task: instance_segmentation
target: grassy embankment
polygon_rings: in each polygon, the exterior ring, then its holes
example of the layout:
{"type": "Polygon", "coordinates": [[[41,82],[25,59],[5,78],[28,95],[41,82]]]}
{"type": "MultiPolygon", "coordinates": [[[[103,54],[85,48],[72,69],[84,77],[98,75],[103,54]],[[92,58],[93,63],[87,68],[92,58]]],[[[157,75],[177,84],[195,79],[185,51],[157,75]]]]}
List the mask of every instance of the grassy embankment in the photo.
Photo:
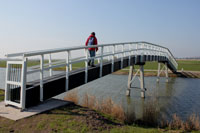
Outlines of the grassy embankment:
{"type": "MultiPolygon", "coordinates": [[[[1,117],[0,118],[0,132],[68,132],[72,133],[81,132],[81,133],[88,132],[98,132],[109,133],[128,132],[132,133],[134,132],[138,133],[145,132],[153,133],[168,132],[174,132],[193,131],[191,130],[180,129],[176,127],[184,124],[176,117],[169,127],[162,128],[145,126],[140,124],[127,124],[113,117],[113,113],[116,116],[123,116],[124,113],[118,105],[114,105],[110,99],[106,100],[98,107],[93,103],[97,101],[92,96],[86,95],[84,102],[84,107],[73,104],[68,105],[55,109],[27,118],[16,121],[14,121],[1,117]],[[103,110],[107,113],[100,113],[99,110],[103,110]],[[106,114],[110,111],[112,112],[111,115],[106,114]],[[95,112],[94,106],[98,108],[95,112]],[[93,108],[91,109],[87,108],[87,106],[93,108]],[[91,97],[94,101],[90,100],[91,97]]],[[[151,118],[153,118],[154,110],[146,108],[149,110],[145,114],[144,120],[151,122],[155,120],[151,118]]],[[[73,100],[77,100],[76,94],[73,94],[67,98],[73,100]]],[[[127,117],[132,117],[131,115],[127,117]]],[[[118,118],[120,117],[115,117],[118,118]]]]}
{"type": "MultiPolygon", "coordinates": [[[[20,120],[16,121],[14,121],[1,117],[0,118],[0,132],[54,132],[73,132],[71,133],[81,132],[125,132],[158,132],[162,131],[160,129],[152,128],[145,128],[136,126],[132,126],[124,125],[120,122],[111,117],[87,108],[86,108],[72,104],[49,111],[46,112],[41,114],[20,120]]],[[[4,91],[0,90],[0,101],[3,101],[4,95],[4,91]]]]}

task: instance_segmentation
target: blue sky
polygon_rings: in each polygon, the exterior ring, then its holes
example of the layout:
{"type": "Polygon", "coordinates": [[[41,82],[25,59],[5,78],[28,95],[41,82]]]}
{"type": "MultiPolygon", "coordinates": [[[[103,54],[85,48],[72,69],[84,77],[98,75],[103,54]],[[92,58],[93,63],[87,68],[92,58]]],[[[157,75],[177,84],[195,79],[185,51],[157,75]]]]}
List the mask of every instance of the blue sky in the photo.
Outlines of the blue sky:
{"type": "Polygon", "coordinates": [[[169,48],[175,57],[189,57],[200,56],[200,0],[0,0],[0,58],[4,57],[5,54],[18,52],[65,47],[68,47],[80,45],[84,45],[86,39],[92,31],[96,32],[97,39],[100,44],[137,41],[145,41],[161,45],[169,48]]]}

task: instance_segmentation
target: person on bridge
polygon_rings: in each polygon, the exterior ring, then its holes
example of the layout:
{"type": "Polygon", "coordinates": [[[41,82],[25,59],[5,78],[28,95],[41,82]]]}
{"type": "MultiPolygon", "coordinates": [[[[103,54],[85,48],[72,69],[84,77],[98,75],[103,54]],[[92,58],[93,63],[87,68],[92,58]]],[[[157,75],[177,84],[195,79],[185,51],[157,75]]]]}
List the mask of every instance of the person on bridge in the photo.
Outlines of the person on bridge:
{"type": "MultiPolygon", "coordinates": [[[[90,46],[99,44],[97,42],[97,38],[95,36],[95,32],[92,32],[90,36],[88,37],[86,42],[85,45],[86,46],[90,46]]],[[[91,57],[95,57],[95,53],[98,51],[98,47],[94,48],[88,48],[90,56],[91,57]]],[[[89,60],[88,65],[94,67],[95,67],[94,63],[94,59],[90,59],[92,60],[89,60]]]]}

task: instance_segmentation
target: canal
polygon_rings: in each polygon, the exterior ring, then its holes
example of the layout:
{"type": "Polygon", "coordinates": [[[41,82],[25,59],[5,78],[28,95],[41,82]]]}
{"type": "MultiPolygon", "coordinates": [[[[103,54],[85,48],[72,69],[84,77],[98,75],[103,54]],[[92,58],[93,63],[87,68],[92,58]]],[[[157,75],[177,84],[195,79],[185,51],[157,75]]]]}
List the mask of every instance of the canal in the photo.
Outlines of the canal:
{"type": "MultiPolygon", "coordinates": [[[[144,99],[140,97],[140,93],[139,84],[139,80],[136,80],[132,85],[131,92],[131,96],[129,97],[126,96],[127,83],[128,79],[128,75],[109,75],[84,85],[70,91],[77,91],[80,105],[83,100],[86,94],[94,97],[100,101],[107,99],[111,99],[116,105],[120,105],[126,113],[134,113],[137,118],[141,118],[146,107],[147,106],[151,106],[159,113],[159,117],[163,117],[168,120],[171,120],[173,114],[175,114],[181,118],[182,120],[186,120],[190,115],[194,113],[200,116],[200,79],[186,78],[174,78],[170,77],[167,84],[164,77],[161,78],[159,83],[156,82],[156,77],[145,77],[145,86],[147,90],[146,93],[146,98],[144,99]]],[[[65,97],[65,94],[61,95],[65,97]]]]}

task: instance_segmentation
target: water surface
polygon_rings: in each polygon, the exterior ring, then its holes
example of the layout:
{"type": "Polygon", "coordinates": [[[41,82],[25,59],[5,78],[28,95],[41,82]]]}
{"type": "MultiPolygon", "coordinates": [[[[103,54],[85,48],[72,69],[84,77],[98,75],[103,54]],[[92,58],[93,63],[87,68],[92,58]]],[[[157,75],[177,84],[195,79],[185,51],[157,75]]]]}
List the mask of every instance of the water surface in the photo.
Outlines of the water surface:
{"type": "MultiPolygon", "coordinates": [[[[151,103],[158,111],[163,116],[170,119],[173,114],[176,114],[184,120],[190,115],[194,112],[200,116],[200,79],[184,78],[169,78],[169,82],[167,84],[164,77],[160,78],[160,82],[158,84],[156,81],[156,77],[145,77],[145,86],[147,89],[146,94],[146,98],[144,99],[140,97],[140,93],[139,84],[138,78],[132,85],[131,92],[131,96],[127,98],[126,94],[128,75],[109,75],[102,78],[81,86],[73,90],[78,92],[79,98],[83,100],[85,94],[94,96],[98,99],[104,99],[111,98],[116,104],[121,105],[126,112],[135,113],[137,117],[141,117],[144,107],[151,103]]],[[[65,94],[62,95],[65,96],[65,94]]]]}

